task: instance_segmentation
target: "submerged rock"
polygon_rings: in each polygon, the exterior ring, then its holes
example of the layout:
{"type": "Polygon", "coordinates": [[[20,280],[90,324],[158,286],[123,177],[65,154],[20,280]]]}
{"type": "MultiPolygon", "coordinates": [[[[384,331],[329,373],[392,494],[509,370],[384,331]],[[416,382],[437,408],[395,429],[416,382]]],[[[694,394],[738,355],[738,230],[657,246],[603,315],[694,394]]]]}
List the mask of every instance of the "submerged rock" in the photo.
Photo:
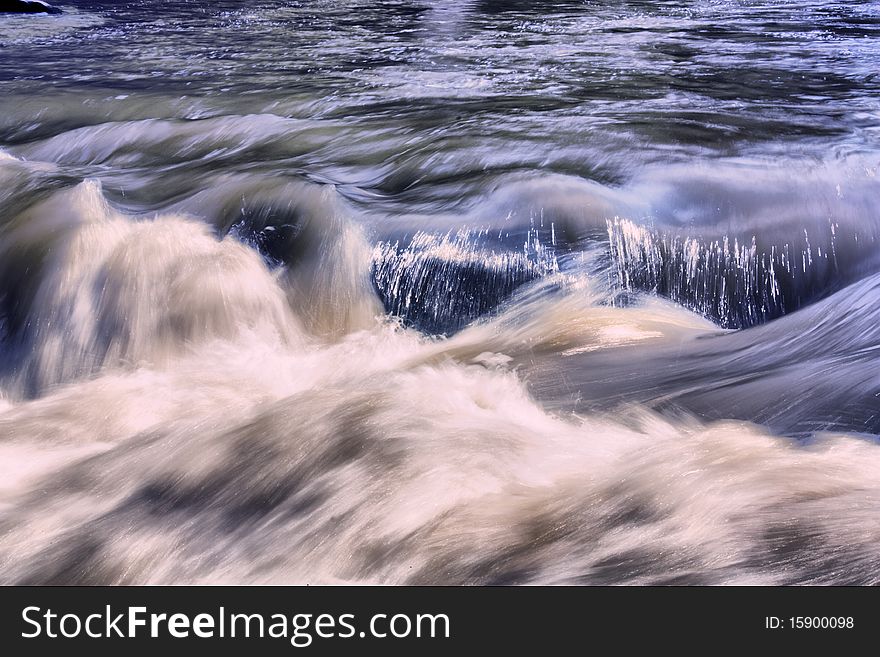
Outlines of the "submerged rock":
{"type": "Polygon", "coordinates": [[[61,9],[46,3],[41,0],[0,0],[0,13],[9,13],[58,14],[62,13],[61,9]]]}

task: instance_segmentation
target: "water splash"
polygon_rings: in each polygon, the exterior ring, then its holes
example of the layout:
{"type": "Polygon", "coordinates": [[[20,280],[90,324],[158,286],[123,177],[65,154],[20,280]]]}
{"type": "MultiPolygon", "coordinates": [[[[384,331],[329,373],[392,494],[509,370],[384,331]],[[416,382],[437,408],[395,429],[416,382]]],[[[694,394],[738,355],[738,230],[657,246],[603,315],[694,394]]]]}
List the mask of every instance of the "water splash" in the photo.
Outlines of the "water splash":
{"type": "Polygon", "coordinates": [[[496,250],[485,246],[488,230],[461,230],[440,235],[419,231],[405,247],[399,241],[378,243],[373,253],[373,278],[387,311],[402,318],[404,322],[430,333],[455,332],[479,317],[495,309],[520,286],[558,270],[554,247],[543,243],[536,228],[529,230],[520,250],[496,250]]]}
{"type": "Polygon", "coordinates": [[[624,218],[617,217],[606,222],[616,285],[628,291],[642,290],[661,295],[715,320],[724,328],[742,328],[762,323],[791,311],[829,292],[821,283],[822,272],[815,271],[821,260],[822,269],[837,273],[835,224],[830,223],[818,246],[811,245],[809,232],[803,229],[803,242],[772,245],[767,249],[759,248],[757,236],[744,239],[728,236],[711,239],[659,231],[624,218]]]}

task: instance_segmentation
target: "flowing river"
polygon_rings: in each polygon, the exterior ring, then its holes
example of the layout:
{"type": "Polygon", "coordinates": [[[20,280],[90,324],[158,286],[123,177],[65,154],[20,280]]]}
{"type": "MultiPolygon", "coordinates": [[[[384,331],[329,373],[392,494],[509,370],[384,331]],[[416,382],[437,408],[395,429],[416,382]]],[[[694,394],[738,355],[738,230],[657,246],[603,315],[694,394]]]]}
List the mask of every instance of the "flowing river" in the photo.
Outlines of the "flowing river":
{"type": "Polygon", "coordinates": [[[275,1],[70,1],[59,15],[0,15],[0,581],[5,583],[878,584],[880,575],[880,3],[804,1],[275,1]]]}

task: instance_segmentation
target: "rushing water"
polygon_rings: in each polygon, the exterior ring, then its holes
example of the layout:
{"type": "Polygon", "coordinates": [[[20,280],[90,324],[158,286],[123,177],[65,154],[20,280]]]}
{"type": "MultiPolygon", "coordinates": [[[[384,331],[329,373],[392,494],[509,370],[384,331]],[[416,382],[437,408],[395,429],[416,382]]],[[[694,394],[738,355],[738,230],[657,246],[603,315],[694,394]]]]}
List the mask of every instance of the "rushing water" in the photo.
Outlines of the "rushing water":
{"type": "Polygon", "coordinates": [[[873,2],[627,2],[458,0],[269,2],[59,1],[63,15],[0,16],[0,577],[4,582],[759,583],[880,583],[880,180],[880,4],[873,2]]]}

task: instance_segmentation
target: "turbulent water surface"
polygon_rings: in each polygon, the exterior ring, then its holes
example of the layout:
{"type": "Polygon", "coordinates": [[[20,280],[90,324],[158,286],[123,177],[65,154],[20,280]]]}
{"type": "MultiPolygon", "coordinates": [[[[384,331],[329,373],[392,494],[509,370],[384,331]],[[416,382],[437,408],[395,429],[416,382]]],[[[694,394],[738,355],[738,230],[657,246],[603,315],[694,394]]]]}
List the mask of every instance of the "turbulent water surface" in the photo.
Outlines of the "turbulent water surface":
{"type": "Polygon", "coordinates": [[[768,583],[880,584],[880,180],[880,4],[873,2],[431,1],[70,1],[59,15],[0,16],[0,577],[5,583],[768,583]]]}

